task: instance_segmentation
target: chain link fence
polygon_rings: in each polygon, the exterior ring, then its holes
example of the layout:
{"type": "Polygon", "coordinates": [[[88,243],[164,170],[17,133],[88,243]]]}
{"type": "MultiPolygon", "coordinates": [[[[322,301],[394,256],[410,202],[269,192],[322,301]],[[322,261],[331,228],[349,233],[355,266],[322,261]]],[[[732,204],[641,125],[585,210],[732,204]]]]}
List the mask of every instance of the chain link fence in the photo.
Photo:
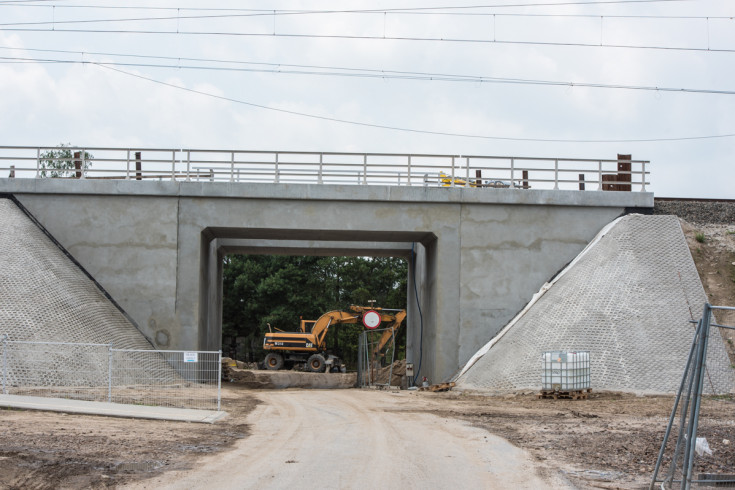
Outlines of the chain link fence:
{"type": "Polygon", "coordinates": [[[45,397],[189,409],[221,410],[221,352],[187,351],[169,351],[116,349],[107,344],[12,341],[5,335],[0,335],[0,378],[3,394],[45,397]]]}
{"type": "Polygon", "coordinates": [[[684,371],[657,460],[650,488],[672,489],[677,488],[686,489],[704,487],[726,487],[735,488],[735,307],[712,306],[706,303],[701,320],[695,323],[696,330],[684,371]],[[718,358],[712,355],[713,347],[725,345],[729,366],[725,369],[715,364],[718,358]]]}

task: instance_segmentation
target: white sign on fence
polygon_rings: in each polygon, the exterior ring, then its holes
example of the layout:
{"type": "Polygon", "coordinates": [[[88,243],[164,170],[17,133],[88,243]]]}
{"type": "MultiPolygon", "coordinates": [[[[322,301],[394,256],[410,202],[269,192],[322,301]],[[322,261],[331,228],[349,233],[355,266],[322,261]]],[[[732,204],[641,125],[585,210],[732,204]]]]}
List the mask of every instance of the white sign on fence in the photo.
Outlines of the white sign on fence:
{"type": "Polygon", "coordinates": [[[195,363],[198,362],[198,353],[196,352],[184,352],[184,362],[191,362],[195,363]]]}

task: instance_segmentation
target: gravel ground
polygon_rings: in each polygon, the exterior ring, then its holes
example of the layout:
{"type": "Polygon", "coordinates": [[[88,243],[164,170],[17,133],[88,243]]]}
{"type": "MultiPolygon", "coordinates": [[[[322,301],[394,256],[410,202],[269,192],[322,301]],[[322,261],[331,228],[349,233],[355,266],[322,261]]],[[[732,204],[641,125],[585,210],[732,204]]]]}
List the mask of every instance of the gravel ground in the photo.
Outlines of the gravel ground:
{"type": "Polygon", "coordinates": [[[704,224],[712,224],[735,225],[735,201],[731,202],[682,201],[667,201],[655,200],[654,207],[654,214],[664,214],[675,215],[690,223],[699,225],[704,224]]]}

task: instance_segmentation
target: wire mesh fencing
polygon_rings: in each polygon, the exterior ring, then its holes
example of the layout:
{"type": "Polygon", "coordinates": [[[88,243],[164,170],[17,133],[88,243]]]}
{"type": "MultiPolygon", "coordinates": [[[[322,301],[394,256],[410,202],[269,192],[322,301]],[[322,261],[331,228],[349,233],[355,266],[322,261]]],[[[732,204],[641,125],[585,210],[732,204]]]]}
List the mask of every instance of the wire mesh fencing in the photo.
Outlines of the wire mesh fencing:
{"type": "Polygon", "coordinates": [[[45,397],[177,408],[221,410],[221,352],[171,351],[116,349],[107,344],[12,341],[5,335],[0,335],[0,378],[3,394],[45,397]]]}
{"type": "Polygon", "coordinates": [[[650,488],[672,489],[676,488],[687,489],[706,486],[735,487],[735,308],[706,305],[701,319],[696,323],[696,329],[685,368],[658,456],[650,488]]]}
{"type": "Polygon", "coordinates": [[[386,328],[363,331],[360,335],[358,345],[358,364],[357,383],[358,387],[377,386],[401,386],[402,379],[405,374],[405,361],[396,362],[396,328],[386,328]]]}

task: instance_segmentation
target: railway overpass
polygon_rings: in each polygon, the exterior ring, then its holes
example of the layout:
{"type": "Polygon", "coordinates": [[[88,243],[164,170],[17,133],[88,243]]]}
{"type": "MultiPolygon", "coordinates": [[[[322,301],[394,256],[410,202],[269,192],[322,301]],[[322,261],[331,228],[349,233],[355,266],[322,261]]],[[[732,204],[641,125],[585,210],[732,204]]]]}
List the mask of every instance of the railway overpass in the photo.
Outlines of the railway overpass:
{"type": "Polygon", "coordinates": [[[397,256],[409,261],[407,356],[434,383],[448,378],[511,319],[541,286],[574,258],[603,226],[622,214],[653,208],[653,194],[647,191],[647,162],[631,161],[620,171],[620,160],[533,159],[439,155],[390,155],[130,149],[80,149],[66,178],[42,178],[41,148],[0,148],[0,186],[0,193],[20,204],[88,271],[137,324],[138,328],[161,349],[219,349],[221,340],[222,256],[232,253],[308,255],[397,256]],[[91,169],[86,165],[86,151],[95,155],[91,169]],[[613,183],[620,174],[624,184],[613,183]]]}

